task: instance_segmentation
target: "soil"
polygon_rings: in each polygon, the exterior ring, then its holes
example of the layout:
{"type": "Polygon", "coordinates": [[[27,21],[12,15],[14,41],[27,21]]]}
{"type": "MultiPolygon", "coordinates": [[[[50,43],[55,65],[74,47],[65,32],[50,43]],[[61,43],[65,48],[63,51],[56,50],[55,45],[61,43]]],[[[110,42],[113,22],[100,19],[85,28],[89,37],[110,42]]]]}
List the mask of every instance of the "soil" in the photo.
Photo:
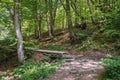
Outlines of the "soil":
{"type": "Polygon", "coordinates": [[[99,51],[89,51],[85,52],[76,53],[78,52],[75,53],[77,54],[76,56],[74,52],[74,54],[70,54],[66,55],[66,59],[67,58],[65,62],[64,64],[63,62],[63,65],[57,69],[55,73],[48,76],[48,78],[42,79],[41,78],[38,80],[103,80],[103,76],[105,71],[103,66],[101,66],[101,64],[100,60],[106,56],[105,53],[103,53],[99,51]]]}
{"type": "MultiPolygon", "coordinates": [[[[73,50],[70,50],[68,54],[64,55],[64,56],[66,59],[64,63],[63,62],[62,66],[57,69],[56,68],[56,72],[52,74],[50,74],[47,78],[43,79],[41,78],[37,80],[103,80],[104,70],[103,66],[101,66],[101,62],[100,60],[106,57],[106,54],[104,52],[100,51],[93,51],[77,52],[78,51],[71,49],[73,50]]],[[[12,59],[8,61],[2,64],[1,63],[0,70],[0,71],[4,71],[8,70],[12,71],[17,67],[15,63],[17,63],[16,60],[17,62],[17,57],[13,57],[15,58],[10,58],[12,59]]],[[[38,63],[45,57],[44,55],[39,53],[35,53],[35,55],[29,60],[31,60],[38,63]]]]}
{"type": "Polygon", "coordinates": [[[0,63],[0,71],[9,71],[7,70],[12,71],[17,67],[18,67],[18,61],[17,56],[15,56],[9,59],[7,59],[0,63]]]}
{"type": "MultiPolygon", "coordinates": [[[[1,60],[0,67],[0,71],[4,72],[5,71],[12,71],[17,67],[19,66],[18,62],[19,64],[17,56],[13,56],[15,57],[11,57],[10,59],[7,58],[6,60],[2,61],[1,60]]],[[[39,53],[35,52],[32,58],[29,59],[32,61],[38,63],[45,57],[44,55],[39,53]]]]}

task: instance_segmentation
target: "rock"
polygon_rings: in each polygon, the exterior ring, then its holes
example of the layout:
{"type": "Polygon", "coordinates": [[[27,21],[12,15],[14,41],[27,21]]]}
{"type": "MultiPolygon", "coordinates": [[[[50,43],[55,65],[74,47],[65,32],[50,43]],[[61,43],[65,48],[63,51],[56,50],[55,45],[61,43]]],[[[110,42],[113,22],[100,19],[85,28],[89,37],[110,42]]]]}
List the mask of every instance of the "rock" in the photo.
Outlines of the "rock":
{"type": "Polygon", "coordinates": [[[103,80],[103,78],[105,71],[104,67],[99,64],[101,63],[93,60],[89,60],[85,59],[87,60],[82,60],[80,61],[82,65],[81,64],[81,69],[79,71],[80,76],[81,74],[80,79],[81,80],[89,80],[87,79],[92,80],[103,80]]]}
{"type": "Polygon", "coordinates": [[[3,79],[6,80],[14,80],[14,77],[12,76],[7,76],[3,79]]]}
{"type": "Polygon", "coordinates": [[[6,72],[4,72],[0,71],[0,76],[2,76],[6,75],[6,72]]]}
{"type": "Polygon", "coordinates": [[[67,55],[66,58],[67,56],[68,61],[67,61],[57,70],[55,74],[50,75],[47,79],[40,79],[43,80],[103,80],[104,74],[105,74],[105,70],[103,66],[101,65],[99,61],[95,59],[91,59],[91,56],[86,57],[79,55],[81,56],[76,55],[78,56],[67,55]]]}
{"type": "Polygon", "coordinates": [[[70,72],[70,74],[78,74],[78,71],[76,69],[72,69],[68,72],[70,72]]]}
{"type": "Polygon", "coordinates": [[[67,59],[65,61],[67,62],[71,62],[75,60],[76,59],[67,59]]]}

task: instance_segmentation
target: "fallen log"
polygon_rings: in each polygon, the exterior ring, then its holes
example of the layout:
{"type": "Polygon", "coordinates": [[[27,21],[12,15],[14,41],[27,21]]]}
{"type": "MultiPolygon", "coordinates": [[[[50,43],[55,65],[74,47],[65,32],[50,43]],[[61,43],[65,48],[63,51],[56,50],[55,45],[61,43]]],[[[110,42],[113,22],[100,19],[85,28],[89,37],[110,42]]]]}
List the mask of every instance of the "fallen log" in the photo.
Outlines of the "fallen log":
{"type": "Polygon", "coordinates": [[[52,57],[63,57],[63,55],[68,53],[68,51],[61,51],[49,50],[45,50],[32,48],[27,48],[27,49],[37,52],[39,52],[45,55],[52,57]]]}

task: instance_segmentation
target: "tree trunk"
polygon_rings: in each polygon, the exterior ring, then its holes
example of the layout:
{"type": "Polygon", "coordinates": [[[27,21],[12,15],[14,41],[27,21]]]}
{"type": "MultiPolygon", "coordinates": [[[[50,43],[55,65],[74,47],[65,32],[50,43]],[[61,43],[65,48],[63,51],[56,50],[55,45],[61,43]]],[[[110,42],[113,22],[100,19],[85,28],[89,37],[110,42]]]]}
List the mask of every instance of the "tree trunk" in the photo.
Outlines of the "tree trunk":
{"type": "Polygon", "coordinates": [[[41,29],[42,17],[40,14],[38,17],[38,22],[37,20],[38,24],[38,39],[42,38],[41,37],[41,29]]]}
{"type": "Polygon", "coordinates": [[[14,25],[16,33],[16,34],[18,41],[17,52],[18,56],[18,60],[20,63],[24,63],[24,56],[23,43],[23,39],[22,34],[20,28],[19,14],[19,0],[14,0],[14,25]]]}
{"type": "Polygon", "coordinates": [[[72,29],[72,23],[70,10],[70,5],[69,0],[66,0],[66,15],[68,27],[69,31],[69,34],[71,42],[72,43],[76,42],[75,41],[75,35],[72,29]]]}
{"type": "Polygon", "coordinates": [[[54,23],[54,18],[52,6],[53,6],[52,0],[47,1],[49,2],[48,5],[49,6],[48,11],[50,15],[49,18],[51,30],[51,34],[53,35],[53,31],[54,23]]]}
{"type": "Polygon", "coordinates": [[[52,33],[52,29],[50,24],[49,15],[47,11],[46,16],[47,24],[49,35],[49,36],[52,40],[54,38],[52,33]]]}
{"type": "Polygon", "coordinates": [[[62,28],[64,31],[64,24],[65,26],[64,21],[65,20],[63,16],[62,21],[62,28]]]}
{"type": "MultiPolygon", "coordinates": [[[[72,1],[71,6],[75,13],[75,25],[79,25],[78,21],[78,17],[80,17],[81,21],[81,24],[86,24],[85,20],[84,22],[85,19],[82,15],[82,10],[81,12],[82,8],[80,9],[80,13],[77,9],[77,0],[70,0],[72,1]]],[[[84,1],[80,2],[83,3],[83,2],[84,1]]]]}
{"type": "MultiPolygon", "coordinates": [[[[93,24],[97,24],[97,22],[96,22],[94,17],[92,16],[92,12],[93,12],[91,8],[90,1],[91,0],[87,0],[87,5],[89,6],[89,10],[91,15],[91,20],[93,24]]],[[[93,0],[92,3],[94,3],[93,0]]]]}
{"type": "MultiPolygon", "coordinates": [[[[78,25],[78,18],[77,11],[75,11],[75,25],[78,25]]],[[[73,1],[76,3],[74,4],[77,5],[77,0],[73,1]]],[[[77,7],[75,6],[75,10],[77,10],[77,7]]]]}
{"type": "MultiPolygon", "coordinates": [[[[46,18],[47,24],[49,35],[49,36],[52,40],[54,38],[53,33],[53,19],[51,18],[52,16],[51,11],[52,13],[51,9],[49,12],[50,5],[49,7],[50,4],[48,4],[48,0],[45,0],[46,10],[46,18]],[[50,15],[49,17],[49,13],[50,11],[50,15]]],[[[50,1],[49,0],[49,2],[50,2],[50,1]]]]}
{"type": "Polygon", "coordinates": [[[41,26],[42,18],[42,14],[37,12],[39,11],[39,5],[37,2],[37,1],[35,1],[34,9],[34,13],[33,13],[35,18],[34,22],[35,20],[35,38],[40,39],[41,37],[41,26]]]}

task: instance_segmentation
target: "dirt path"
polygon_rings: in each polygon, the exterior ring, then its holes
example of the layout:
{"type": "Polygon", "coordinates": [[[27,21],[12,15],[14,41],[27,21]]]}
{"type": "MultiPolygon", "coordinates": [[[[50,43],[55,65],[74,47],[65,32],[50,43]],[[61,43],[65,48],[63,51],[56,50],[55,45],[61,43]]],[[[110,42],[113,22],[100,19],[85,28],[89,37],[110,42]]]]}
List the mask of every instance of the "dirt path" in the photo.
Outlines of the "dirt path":
{"type": "Polygon", "coordinates": [[[59,68],[58,68],[54,74],[49,75],[49,77],[44,79],[38,79],[41,80],[103,80],[104,69],[100,64],[100,59],[105,57],[104,53],[103,53],[96,51],[94,52],[87,52],[83,54],[77,55],[67,55],[69,56],[65,63],[59,68]]]}

